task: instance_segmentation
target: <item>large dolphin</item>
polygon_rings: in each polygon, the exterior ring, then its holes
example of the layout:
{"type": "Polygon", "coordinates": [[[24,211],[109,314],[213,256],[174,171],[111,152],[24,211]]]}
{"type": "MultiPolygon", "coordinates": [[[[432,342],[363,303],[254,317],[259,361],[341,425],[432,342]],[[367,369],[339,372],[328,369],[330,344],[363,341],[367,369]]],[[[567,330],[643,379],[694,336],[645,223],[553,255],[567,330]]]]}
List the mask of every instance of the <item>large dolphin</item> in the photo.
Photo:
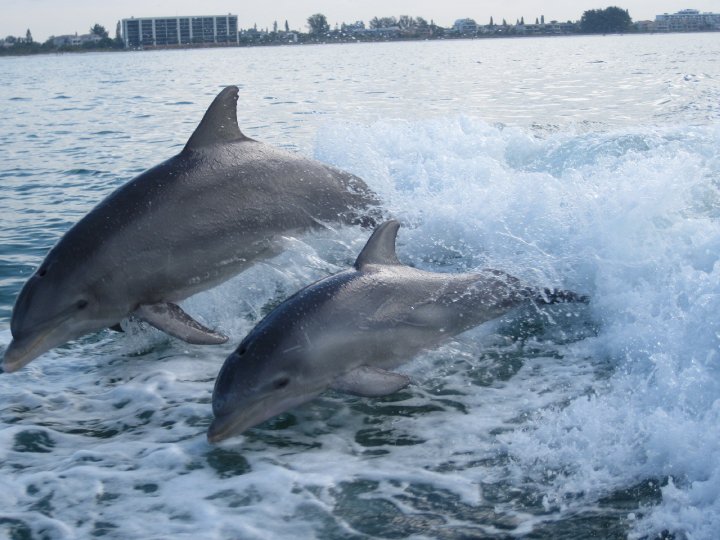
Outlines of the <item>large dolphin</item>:
{"type": "Polygon", "coordinates": [[[393,393],[409,384],[407,376],[389,370],[410,359],[420,351],[434,347],[455,335],[501,315],[527,301],[542,303],[587,301],[571,291],[532,288],[504,272],[493,270],[461,274],[434,273],[402,265],[396,256],[395,243],[399,223],[389,220],[375,230],[352,268],[321,280],[303,289],[282,303],[260,321],[224,363],[215,384],[212,400],[214,419],[208,431],[208,441],[217,442],[230,437],[309,400],[329,388],[357,395],[372,397],[393,393]]]}
{"type": "Polygon", "coordinates": [[[103,200],[60,239],[21,290],[14,307],[10,326],[13,338],[4,355],[3,370],[12,373],[51,348],[94,331],[113,326],[131,314],[176,337],[192,343],[222,343],[228,338],[199,324],[174,303],[226,280],[258,260],[277,253],[279,236],[313,228],[327,221],[372,225],[379,201],[360,178],[312,160],[286,152],[246,137],[240,131],[236,116],[238,89],[232,85],[221,91],[180,153],[134,178],[103,200]]]}

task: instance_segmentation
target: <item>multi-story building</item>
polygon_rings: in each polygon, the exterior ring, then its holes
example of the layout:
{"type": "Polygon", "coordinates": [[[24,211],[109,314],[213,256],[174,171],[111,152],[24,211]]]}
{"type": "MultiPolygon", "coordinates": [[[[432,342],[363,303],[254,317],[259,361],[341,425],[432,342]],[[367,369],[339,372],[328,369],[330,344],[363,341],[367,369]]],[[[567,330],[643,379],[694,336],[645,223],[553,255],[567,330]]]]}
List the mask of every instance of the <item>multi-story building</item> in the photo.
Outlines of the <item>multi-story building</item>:
{"type": "Polygon", "coordinates": [[[702,13],[697,10],[691,9],[685,9],[673,14],[667,14],[657,15],[655,21],[655,30],[662,32],[681,32],[711,30],[720,30],[720,13],[702,13]]]}
{"type": "Polygon", "coordinates": [[[463,19],[459,19],[454,22],[452,30],[459,34],[464,35],[474,35],[478,33],[478,26],[475,20],[468,18],[463,19]]]}
{"type": "Polygon", "coordinates": [[[189,16],[145,18],[131,18],[122,20],[122,35],[126,48],[135,48],[159,46],[171,46],[197,44],[238,44],[238,32],[237,15],[228,14],[216,16],[189,16]]]}
{"type": "Polygon", "coordinates": [[[57,47],[67,46],[78,47],[86,43],[98,43],[102,38],[95,34],[89,34],[79,35],[76,33],[73,35],[68,35],[54,36],[51,38],[53,41],[53,45],[57,47]]]}

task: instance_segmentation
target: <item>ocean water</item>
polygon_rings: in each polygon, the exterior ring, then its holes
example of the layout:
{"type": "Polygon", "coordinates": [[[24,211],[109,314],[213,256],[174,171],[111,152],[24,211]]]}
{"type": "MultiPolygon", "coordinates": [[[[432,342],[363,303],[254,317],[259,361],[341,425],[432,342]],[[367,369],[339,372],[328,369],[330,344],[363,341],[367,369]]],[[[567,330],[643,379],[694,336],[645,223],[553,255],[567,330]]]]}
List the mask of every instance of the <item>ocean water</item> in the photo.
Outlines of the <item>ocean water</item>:
{"type": "Polygon", "coordinates": [[[192,347],[135,322],[124,335],[103,331],[55,349],[17,373],[0,376],[0,537],[25,538],[356,538],[717,538],[720,520],[720,42],[714,34],[583,37],[63,55],[0,60],[0,354],[10,341],[9,321],[16,293],[56,240],[105,195],[140,172],[179,151],[220,87],[239,85],[239,126],[250,136],[332,164],[362,176],[402,223],[397,252],[405,263],[447,273],[495,266],[538,285],[567,287],[592,297],[588,305],[523,308],[464,334],[400,368],[414,379],[410,388],[379,400],[329,393],[217,447],[205,442],[213,381],[226,355],[270,308],[303,285],[350,265],[367,239],[368,231],[349,227],[288,239],[285,253],[183,303],[187,310],[232,336],[224,347],[192,347]]]}

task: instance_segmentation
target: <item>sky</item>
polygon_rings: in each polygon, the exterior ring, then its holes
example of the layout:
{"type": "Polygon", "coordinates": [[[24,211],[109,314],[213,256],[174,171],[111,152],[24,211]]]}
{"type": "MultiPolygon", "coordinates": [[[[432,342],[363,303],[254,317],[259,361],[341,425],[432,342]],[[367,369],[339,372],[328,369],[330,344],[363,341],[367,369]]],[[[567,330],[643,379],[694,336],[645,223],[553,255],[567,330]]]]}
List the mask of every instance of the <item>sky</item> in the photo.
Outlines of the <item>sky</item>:
{"type": "Polygon", "coordinates": [[[656,14],[670,13],[689,8],[705,11],[720,12],[720,1],[716,0],[444,0],[268,0],[261,1],[219,0],[124,0],[113,2],[98,0],[0,0],[0,38],[8,35],[23,36],[28,28],[36,41],[43,41],[52,35],[87,33],[95,23],[103,24],[113,38],[117,21],[123,18],[186,15],[215,15],[227,13],[237,14],[239,28],[248,28],[256,24],[260,28],[271,28],[275,20],[282,29],[286,19],[292,29],[307,31],[306,24],[307,17],[315,13],[325,14],[330,24],[362,20],[367,23],[373,17],[408,15],[420,16],[441,26],[451,26],[456,19],[469,17],[481,24],[488,24],[491,15],[496,23],[506,19],[510,24],[523,16],[528,23],[544,14],[546,20],[578,20],[585,10],[603,8],[613,5],[628,9],[633,20],[653,20],[656,14]]]}

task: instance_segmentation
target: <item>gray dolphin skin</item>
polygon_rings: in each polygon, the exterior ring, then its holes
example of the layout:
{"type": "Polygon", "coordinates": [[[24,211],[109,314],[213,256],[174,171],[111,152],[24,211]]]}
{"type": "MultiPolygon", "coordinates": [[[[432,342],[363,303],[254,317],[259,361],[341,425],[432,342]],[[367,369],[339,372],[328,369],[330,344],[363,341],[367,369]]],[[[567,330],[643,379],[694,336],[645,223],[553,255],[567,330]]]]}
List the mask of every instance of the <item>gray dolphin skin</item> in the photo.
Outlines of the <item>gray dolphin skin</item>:
{"type": "Polygon", "coordinates": [[[396,256],[395,243],[399,223],[389,220],[376,229],[351,269],[321,280],[301,290],[281,304],[260,321],[225,362],[217,378],[212,399],[214,419],[208,431],[208,441],[215,442],[234,436],[274,416],[308,401],[329,388],[356,395],[371,397],[392,394],[410,383],[408,376],[390,371],[417,354],[484,322],[498,317],[527,301],[540,303],[585,302],[587,298],[565,290],[536,289],[501,271],[487,270],[478,273],[450,274],[429,272],[402,265],[396,256]]]}
{"type": "Polygon", "coordinates": [[[193,319],[174,303],[225,281],[258,260],[279,253],[279,238],[333,222],[374,226],[374,216],[380,216],[377,198],[360,178],[326,165],[270,146],[244,136],[237,125],[238,87],[230,86],[221,91],[180,153],[136,177],[108,196],[76,224],[56,244],[23,287],[15,303],[11,321],[12,340],[4,354],[3,371],[14,372],[48,350],[83,335],[116,325],[131,314],[174,336],[191,343],[212,344],[228,340],[193,319]]]}

